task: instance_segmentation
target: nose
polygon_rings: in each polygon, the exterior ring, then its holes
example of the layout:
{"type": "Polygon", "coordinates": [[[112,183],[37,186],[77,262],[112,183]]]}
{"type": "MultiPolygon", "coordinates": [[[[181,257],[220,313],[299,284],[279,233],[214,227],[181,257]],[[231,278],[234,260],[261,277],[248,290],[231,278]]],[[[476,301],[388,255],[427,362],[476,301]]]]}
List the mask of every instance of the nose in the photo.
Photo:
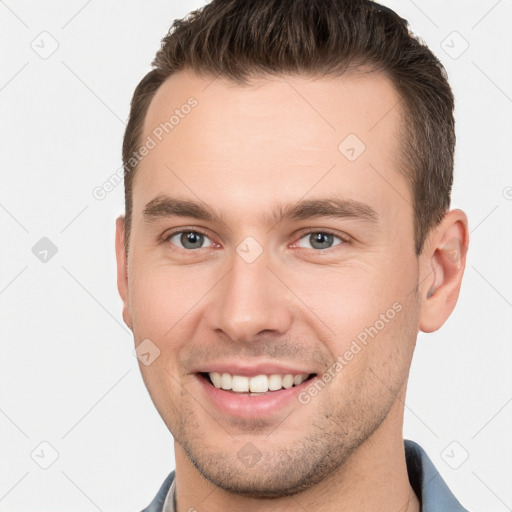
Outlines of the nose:
{"type": "Polygon", "coordinates": [[[269,263],[264,251],[262,255],[250,264],[235,252],[231,268],[225,277],[218,283],[210,297],[210,301],[205,311],[206,320],[209,328],[218,332],[223,331],[232,341],[244,343],[254,341],[257,335],[266,331],[273,334],[284,334],[291,328],[293,314],[293,294],[280,278],[277,271],[269,267],[269,263]]]}

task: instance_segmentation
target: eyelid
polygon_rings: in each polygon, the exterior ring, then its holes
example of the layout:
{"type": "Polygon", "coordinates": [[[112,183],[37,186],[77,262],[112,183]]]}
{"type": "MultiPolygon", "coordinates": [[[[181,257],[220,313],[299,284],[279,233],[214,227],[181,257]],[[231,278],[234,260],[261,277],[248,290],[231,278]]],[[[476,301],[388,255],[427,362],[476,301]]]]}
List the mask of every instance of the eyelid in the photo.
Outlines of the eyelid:
{"type": "MultiPolygon", "coordinates": [[[[351,238],[345,234],[340,234],[330,229],[314,228],[309,228],[295,236],[295,240],[291,246],[295,247],[300,240],[309,234],[314,233],[318,233],[329,234],[340,239],[342,243],[337,245],[342,245],[350,242],[351,238]]],[[[162,240],[169,243],[169,239],[174,236],[186,232],[193,232],[201,234],[209,239],[212,243],[212,245],[218,245],[208,233],[206,230],[198,227],[193,227],[181,226],[165,232],[162,236],[162,240]]],[[[200,251],[202,249],[206,249],[209,247],[204,247],[197,249],[189,250],[178,247],[176,248],[190,252],[200,251]]],[[[313,249],[303,248],[300,249],[312,250],[315,252],[325,252],[335,248],[333,247],[322,250],[322,251],[313,249]]]]}
{"type": "MultiPolygon", "coordinates": [[[[303,238],[309,234],[314,233],[318,233],[329,234],[334,236],[340,239],[344,243],[337,245],[342,245],[346,243],[350,243],[351,239],[352,238],[345,234],[340,234],[330,229],[314,228],[310,228],[305,231],[301,231],[300,233],[296,238],[292,245],[294,246],[303,238]]],[[[328,251],[333,248],[324,249],[323,252],[328,251]]],[[[315,250],[315,252],[319,252],[319,250],[315,250]]],[[[306,247],[301,249],[307,249],[306,247]]]]}
{"type": "MultiPolygon", "coordinates": [[[[207,231],[201,228],[195,227],[180,226],[179,228],[172,229],[163,233],[162,238],[161,236],[163,242],[169,242],[170,238],[178,234],[187,233],[192,232],[200,234],[206,237],[211,241],[213,245],[218,245],[208,233],[207,231]]],[[[192,252],[192,250],[182,249],[181,247],[177,247],[177,249],[184,250],[188,252],[192,252]]],[[[198,249],[194,249],[193,251],[198,251],[209,247],[203,247],[198,249]]]]}

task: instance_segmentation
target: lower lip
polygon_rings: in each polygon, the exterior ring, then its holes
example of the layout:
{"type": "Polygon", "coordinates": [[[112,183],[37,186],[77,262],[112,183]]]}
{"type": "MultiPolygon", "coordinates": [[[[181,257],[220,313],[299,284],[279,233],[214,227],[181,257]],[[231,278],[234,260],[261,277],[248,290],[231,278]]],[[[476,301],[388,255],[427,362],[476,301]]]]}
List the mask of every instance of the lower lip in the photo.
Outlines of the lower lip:
{"type": "Polygon", "coordinates": [[[219,410],[223,413],[234,417],[246,419],[259,419],[269,416],[278,411],[283,412],[283,408],[295,401],[299,405],[298,395],[317,378],[316,376],[296,386],[286,389],[268,392],[263,394],[250,396],[249,394],[227,391],[217,388],[204,377],[200,375],[196,375],[210,402],[219,410]]]}

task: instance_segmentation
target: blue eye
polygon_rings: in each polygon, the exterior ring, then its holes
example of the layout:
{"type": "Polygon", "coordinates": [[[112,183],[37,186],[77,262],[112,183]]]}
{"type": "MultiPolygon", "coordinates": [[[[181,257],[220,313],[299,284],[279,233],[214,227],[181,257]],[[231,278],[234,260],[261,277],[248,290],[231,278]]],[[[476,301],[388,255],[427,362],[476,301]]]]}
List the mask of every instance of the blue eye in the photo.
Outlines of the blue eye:
{"type": "Polygon", "coordinates": [[[170,235],[166,240],[170,242],[174,245],[178,245],[173,239],[179,240],[180,248],[193,250],[211,246],[211,242],[207,245],[203,245],[204,241],[209,239],[206,235],[197,231],[189,230],[183,231],[176,232],[170,235]]]}
{"type": "MultiPolygon", "coordinates": [[[[165,241],[170,243],[180,249],[191,251],[213,246],[214,245],[210,238],[205,234],[196,230],[186,230],[176,231],[165,238],[165,241]]],[[[343,238],[328,231],[311,231],[303,235],[295,245],[303,248],[317,250],[326,250],[336,246],[347,242],[343,238]],[[335,243],[336,238],[339,242],[335,243]],[[303,239],[307,245],[304,245],[303,239]]]]}
{"type": "MultiPolygon", "coordinates": [[[[305,239],[310,243],[311,247],[307,247],[305,248],[320,249],[328,249],[332,247],[334,239],[338,239],[342,243],[346,242],[342,238],[329,232],[323,231],[311,231],[299,239],[299,241],[305,239]]],[[[340,245],[339,243],[334,245],[340,245]]]]}

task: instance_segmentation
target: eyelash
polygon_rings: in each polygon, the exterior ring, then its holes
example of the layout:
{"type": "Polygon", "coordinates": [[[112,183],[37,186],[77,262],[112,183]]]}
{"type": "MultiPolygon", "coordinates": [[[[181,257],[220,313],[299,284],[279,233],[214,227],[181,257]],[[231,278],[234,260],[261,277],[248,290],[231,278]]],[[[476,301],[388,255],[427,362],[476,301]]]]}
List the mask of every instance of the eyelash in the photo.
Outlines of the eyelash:
{"type": "MultiPolygon", "coordinates": [[[[349,243],[350,241],[348,236],[342,236],[330,230],[314,229],[310,229],[299,236],[293,244],[295,245],[306,236],[315,233],[320,233],[330,235],[339,239],[341,243],[326,249],[302,248],[298,248],[317,253],[324,253],[335,249],[339,245],[343,245],[349,243]]],[[[205,232],[196,228],[185,229],[181,228],[164,235],[164,242],[170,242],[170,239],[176,235],[186,233],[193,233],[200,234],[210,239],[210,236],[205,232]]],[[[197,249],[185,249],[178,247],[176,249],[191,253],[200,251],[201,249],[205,249],[208,247],[204,247],[197,249]]]]}
{"type": "Polygon", "coordinates": [[[312,251],[316,253],[326,253],[332,251],[330,250],[335,250],[336,247],[342,245],[349,243],[349,239],[348,236],[342,236],[334,232],[329,230],[317,229],[311,229],[306,231],[301,233],[301,234],[294,244],[296,244],[305,237],[313,233],[317,234],[318,233],[330,235],[334,237],[340,239],[341,243],[327,249],[301,248],[299,249],[304,249],[308,251],[312,251]]]}

